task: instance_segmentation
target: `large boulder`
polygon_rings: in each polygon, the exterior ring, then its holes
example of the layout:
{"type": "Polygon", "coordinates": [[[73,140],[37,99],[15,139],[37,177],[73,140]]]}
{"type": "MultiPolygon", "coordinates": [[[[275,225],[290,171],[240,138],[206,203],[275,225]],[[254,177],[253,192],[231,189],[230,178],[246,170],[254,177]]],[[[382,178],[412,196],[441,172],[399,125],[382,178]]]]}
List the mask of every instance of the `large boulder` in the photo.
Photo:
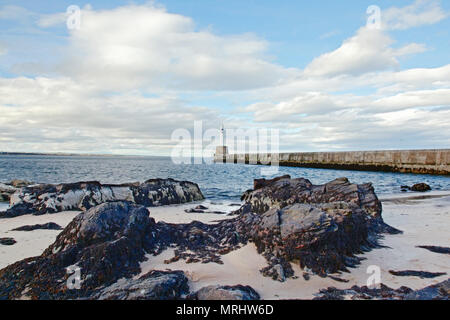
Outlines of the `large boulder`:
{"type": "Polygon", "coordinates": [[[11,195],[10,204],[10,208],[4,212],[0,213],[0,217],[13,217],[25,214],[30,214],[39,215],[49,213],[54,213],[69,210],[86,210],[102,203],[116,201],[128,201],[143,205],[147,207],[182,203],[201,200],[204,198],[197,184],[185,181],[178,181],[171,179],[152,179],[141,183],[131,183],[118,185],[106,184],[102,184],[98,182],[80,182],[76,183],[52,185],[53,184],[43,184],[24,187],[20,189],[11,195]]]}
{"type": "Polygon", "coordinates": [[[14,299],[23,297],[35,299],[53,299],[89,297],[101,288],[112,284],[122,277],[129,277],[140,272],[139,263],[144,260],[145,253],[154,251],[156,244],[155,221],[149,217],[149,211],[144,207],[128,202],[112,202],[102,204],[78,215],[58,236],[55,242],[45,250],[41,256],[25,259],[0,270],[0,299],[14,299]],[[67,268],[80,270],[80,281],[82,285],[79,290],[71,290],[67,285],[67,281],[71,274],[67,273],[67,268]]]}
{"type": "Polygon", "coordinates": [[[303,268],[307,268],[321,276],[340,271],[346,271],[348,267],[354,267],[361,260],[354,255],[378,246],[377,240],[382,232],[396,233],[401,232],[383,223],[381,215],[382,207],[371,184],[353,185],[345,178],[338,179],[323,185],[314,185],[307,179],[291,179],[288,175],[275,179],[255,182],[257,189],[247,191],[242,198],[245,202],[236,223],[240,232],[246,234],[256,245],[259,252],[266,257],[269,265],[260,271],[265,275],[280,281],[294,275],[290,262],[296,261],[303,268]]]}

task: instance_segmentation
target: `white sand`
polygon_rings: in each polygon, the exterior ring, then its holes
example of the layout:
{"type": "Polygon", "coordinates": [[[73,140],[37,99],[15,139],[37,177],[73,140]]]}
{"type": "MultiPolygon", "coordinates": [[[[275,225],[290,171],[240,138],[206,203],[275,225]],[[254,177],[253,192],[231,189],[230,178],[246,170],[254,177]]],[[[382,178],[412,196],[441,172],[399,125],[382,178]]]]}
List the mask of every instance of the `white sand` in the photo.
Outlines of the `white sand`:
{"type": "Polygon", "coordinates": [[[227,215],[228,213],[239,209],[239,206],[231,206],[231,204],[240,204],[239,202],[221,201],[217,202],[207,200],[199,202],[195,202],[187,204],[156,207],[147,208],[150,210],[150,216],[154,218],[156,222],[163,221],[169,223],[189,223],[193,221],[200,221],[206,224],[211,224],[223,220],[234,218],[227,215]],[[208,213],[186,213],[184,210],[197,207],[198,205],[202,205],[208,208],[204,212],[225,212],[226,214],[208,213]]]}
{"type": "Polygon", "coordinates": [[[4,219],[0,219],[0,237],[13,237],[18,242],[15,244],[10,246],[0,245],[0,269],[1,269],[15,262],[26,258],[40,255],[45,249],[55,241],[57,236],[62,231],[56,230],[45,230],[23,231],[10,231],[13,229],[26,225],[43,224],[49,222],[54,222],[64,228],[68,224],[80,213],[73,210],[54,214],[47,214],[39,216],[30,215],[26,215],[13,218],[4,219]]]}
{"type": "Polygon", "coordinates": [[[403,285],[416,289],[445,280],[450,276],[450,259],[448,255],[433,253],[425,249],[415,248],[419,245],[433,245],[450,247],[450,240],[448,228],[450,224],[450,194],[437,192],[425,194],[429,196],[439,195],[439,198],[427,198],[420,200],[407,200],[408,197],[417,197],[417,194],[400,195],[404,199],[400,203],[393,201],[383,203],[383,217],[387,223],[404,231],[402,235],[386,235],[382,243],[390,248],[376,249],[363,255],[366,260],[357,268],[338,276],[348,280],[348,283],[341,283],[328,278],[324,279],[314,275],[307,281],[302,278],[302,271],[297,265],[293,266],[298,279],[290,279],[283,283],[277,282],[263,276],[257,271],[267,265],[264,258],[257,254],[255,246],[251,244],[221,257],[225,265],[211,264],[187,264],[183,261],[178,261],[169,265],[164,264],[164,260],[173,257],[173,249],[167,250],[157,257],[148,256],[149,260],[141,264],[142,274],[154,269],[164,270],[168,269],[185,271],[190,281],[191,290],[196,290],[204,286],[215,284],[228,285],[242,284],[251,286],[260,294],[263,299],[311,299],[320,289],[331,286],[344,289],[355,285],[364,286],[368,280],[367,267],[373,265],[379,266],[381,270],[381,282],[393,288],[397,288],[403,285]],[[435,272],[447,272],[448,275],[432,279],[422,279],[415,277],[397,277],[389,274],[388,270],[411,270],[435,272]]]}

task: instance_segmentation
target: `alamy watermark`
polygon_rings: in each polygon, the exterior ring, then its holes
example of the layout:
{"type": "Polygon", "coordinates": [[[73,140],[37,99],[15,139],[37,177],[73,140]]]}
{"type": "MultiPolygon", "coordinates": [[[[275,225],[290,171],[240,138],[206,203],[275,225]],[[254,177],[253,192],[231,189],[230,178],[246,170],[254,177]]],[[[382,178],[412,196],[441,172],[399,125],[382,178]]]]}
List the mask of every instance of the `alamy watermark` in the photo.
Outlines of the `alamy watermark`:
{"type": "Polygon", "coordinates": [[[66,21],[66,25],[69,30],[79,30],[81,27],[81,10],[79,6],[75,5],[71,5],[67,8],[66,13],[66,17],[67,17],[66,21]]]}
{"type": "Polygon", "coordinates": [[[379,288],[379,287],[381,283],[381,269],[379,266],[375,265],[371,265],[367,267],[366,273],[370,275],[367,279],[366,284],[368,288],[373,289],[379,288]]]}
{"type": "Polygon", "coordinates": [[[172,163],[179,164],[192,164],[213,163],[212,158],[216,162],[257,164],[264,165],[261,169],[261,174],[265,176],[273,175],[278,173],[279,161],[279,145],[280,141],[278,129],[257,128],[241,129],[224,129],[210,128],[205,130],[203,121],[194,121],[193,132],[183,128],[180,128],[173,131],[171,138],[176,144],[171,153],[172,163]]]}
{"type": "Polygon", "coordinates": [[[381,11],[380,7],[375,5],[372,5],[367,8],[366,12],[368,16],[367,20],[366,25],[367,28],[373,30],[380,30],[381,28],[381,11]]]}
{"type": "Polygon", "coordinates": [[[80,290],[81,288],[81,268],[77,266],[73,265],[66,268],[67,275],[68,274],[70,274],[66,282],[66,285],[69,290],[80,290]]]}

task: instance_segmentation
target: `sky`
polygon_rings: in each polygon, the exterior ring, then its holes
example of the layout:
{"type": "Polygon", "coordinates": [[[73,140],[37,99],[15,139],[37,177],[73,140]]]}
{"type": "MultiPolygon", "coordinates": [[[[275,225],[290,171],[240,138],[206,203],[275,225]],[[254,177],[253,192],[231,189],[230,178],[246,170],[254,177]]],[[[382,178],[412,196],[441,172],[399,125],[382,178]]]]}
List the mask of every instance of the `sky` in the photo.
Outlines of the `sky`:
{"type": "Polygon", "coordinates": [[[19,152],[60,152],[153,155],[170,155],[177,143],[173,133],[185,128],[191,133],[201,120],[203,130],[224,126],[228,129],[275,130],[279,132],[279,151],[333,151],[450,148],[450,2],[435,0],[366,1],[362,0],[282,1],[251,0],[139,1],[48,1],[0,0],[0,151],[19,152]],[[72,5],[81,8],[79,16],[68,10],[72,5]]]}

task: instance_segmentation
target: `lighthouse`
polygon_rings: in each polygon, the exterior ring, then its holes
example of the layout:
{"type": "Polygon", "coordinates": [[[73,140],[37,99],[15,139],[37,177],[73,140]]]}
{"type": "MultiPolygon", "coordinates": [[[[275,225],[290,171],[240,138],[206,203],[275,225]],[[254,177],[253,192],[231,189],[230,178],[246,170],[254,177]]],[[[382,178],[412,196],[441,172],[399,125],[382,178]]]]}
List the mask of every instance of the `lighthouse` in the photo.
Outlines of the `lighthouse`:
{"type": "Polygon", "coordinates": [[[216,147],[216,152],[214,156],[215,161],[224,162],[226,161],[226,157],[228,154],[228,147],[224,145],[226,140],[225,129],[223,124],[222,122],[221,133],[221,139],[220,137],[221,142],[219,146],[216,147]]]}

